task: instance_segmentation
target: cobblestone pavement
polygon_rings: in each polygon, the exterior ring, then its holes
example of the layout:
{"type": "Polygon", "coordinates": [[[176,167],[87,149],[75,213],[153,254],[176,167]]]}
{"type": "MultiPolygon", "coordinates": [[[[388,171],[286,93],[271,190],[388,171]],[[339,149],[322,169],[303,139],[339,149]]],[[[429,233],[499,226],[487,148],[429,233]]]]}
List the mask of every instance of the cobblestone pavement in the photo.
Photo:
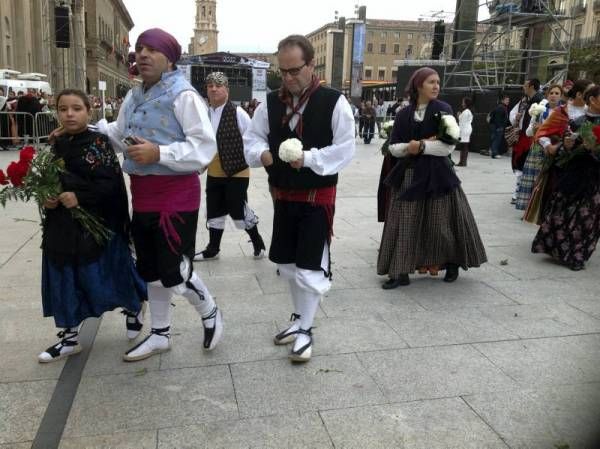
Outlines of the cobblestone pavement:
{"type": "MultiPolygon", "coordinates": [[[[463,272],[455,284],[445,284],[438,278],[415,275],[410,286],[386,292],[379,287],[384,279],[376,275],[375,265],[382,225],[376,222],[376,189],[381,160],[376,143],[357,146],[356,158],[340,177],[332,251],[335,287],[325,296],[317,317],[313,358],[308,364],[293,367],[287,359],[287,348],[272,345],[272,336],[283,327],[291,311],[287,288],[268,259],[254,261],[248,237],[228,223],[219,260],[195,264],[223,310],[226,325],[224,341],[209,355],[201,350],[202,332],[199,318],[183,298],[175,301],[172,351],[142,362],[127,365],[120,358],[131,343],[126,340],[123,317],[116,311],[84,326],[94,343],[90,351],[71,358],[82,370],[80,383],[65,371],[65,361],[44,365],[37,364],[36,354],[54,342],[54,322],[40,315],[40,231],[34,204],[11,204],[0,212],[0,345],[0,449],[58,446],[47,442],[64,426],[59,448],[70,448],[404,448],[417,449],[576,448],[595,449],[591,433],[600,429],[600,257],[595,253],[584,271],[573,272],[529,251],[536,228],[523,222],[509,202],[514,180],[508,159],[493,160],[471,153],[468,168],[458,169],[490,259],[482,268],[463,272]],[[63,389],[76,391],[72,404],[63,389]],[[63,410],[66,422],[52,410],[63,410]]],[[[261,220],[260,229],[267,242],[271,235],[272,207],[263,170],[254,170],[248,197],[261,220]]],[[[0,168],[16,157],[16,152],[0,152],[0,168]]],[[[208,232],[200,225],[197,248],[205,246],[208,232]]]]}

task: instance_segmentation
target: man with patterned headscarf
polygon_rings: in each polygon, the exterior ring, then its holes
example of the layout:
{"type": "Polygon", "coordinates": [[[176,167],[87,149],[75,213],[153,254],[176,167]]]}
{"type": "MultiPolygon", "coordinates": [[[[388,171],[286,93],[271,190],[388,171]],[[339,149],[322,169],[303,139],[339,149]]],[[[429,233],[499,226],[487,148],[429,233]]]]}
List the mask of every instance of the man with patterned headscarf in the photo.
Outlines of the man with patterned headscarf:
{"type": "Polygon", "coordinates": [[[228,78],[221,72],[212,72],[205,79],[209,104],[209,114],[212,126],[216,134],[218,152],[208,167],[206,187],[206,202],[209,237],[209,242],[206,248],[194,257],[195,262],[219,258],[220,244],[225,227],[226,217],[230,215],[238,229],[244,229],[250,237],[253,246],[254,258],[259,259],[265,256],[265,245],[257,229],[258,219],[247,203],[250,170],[244,158],[243,134],[250,127],[251,119],[243,109],[232,104],[229,100],[228,78]]]}
{"type": "MultiPolygon", "coordinates": [[[[154,28],[141,33],[135,45],[136,66],[144,85],[134,87],[125,98],[116,122],[109,124],[100,121],[99,128],[108,134],[114,147],[124,152],[123,170],[130,175],[133,211],[132,230],[139,273],[148,284],[148,298],[151,315],[152,328],[150,336],[124,354],[124,361],[141,360],[170,349],[171,299],[174,294],[184,296],[200,314],[204,329],[204,349],[212,350],[221,339],[223,327],[221,313],[206,286],[194,271],[192,261],[195,251],[195,240],[200,199],[200,185],[198,173],[208,165],[216,153],[216,140],[204,103],[198,94],[175,65],[181,55],[181,47],[173,36],[160,29],[154,28]]],[[[134,317],[133,324],[139,324],[139,317],[134,317]]]]}

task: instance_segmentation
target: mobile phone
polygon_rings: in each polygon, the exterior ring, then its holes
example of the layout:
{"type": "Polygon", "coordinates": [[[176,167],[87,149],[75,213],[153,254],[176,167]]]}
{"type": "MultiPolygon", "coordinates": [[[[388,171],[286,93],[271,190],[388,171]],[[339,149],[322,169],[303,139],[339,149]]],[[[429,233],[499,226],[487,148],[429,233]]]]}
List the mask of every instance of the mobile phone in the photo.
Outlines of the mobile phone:
{"type": "Polygon", "coordinates": [[[133,136],[126,136],[126,137],[122,139],[122,143],[123,143],[127,146],[135,145],[139,143],[133,136]]]}

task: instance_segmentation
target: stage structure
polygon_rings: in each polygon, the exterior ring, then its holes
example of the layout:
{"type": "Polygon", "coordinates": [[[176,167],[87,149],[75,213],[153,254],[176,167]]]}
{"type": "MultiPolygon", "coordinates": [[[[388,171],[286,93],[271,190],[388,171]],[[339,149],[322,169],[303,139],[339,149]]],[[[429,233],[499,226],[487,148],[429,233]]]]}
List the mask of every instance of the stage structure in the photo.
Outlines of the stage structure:
{"type": "Polygon", "coordinates": [[[451,57],[446,59],[449,63],[444,73],[443,88],[445,92],[461,92],[515,90],[519,89],[527,78],[538,78],[544,81],[564,81],[568,70],[573,22],[570,12],[557,9],[553,0],[527,0],[521,1],[499,0],[457,0],[453,24],[453,40],[451,57]],[[478,13],[489,13],[489,17],[478,21],[478,13]]]}

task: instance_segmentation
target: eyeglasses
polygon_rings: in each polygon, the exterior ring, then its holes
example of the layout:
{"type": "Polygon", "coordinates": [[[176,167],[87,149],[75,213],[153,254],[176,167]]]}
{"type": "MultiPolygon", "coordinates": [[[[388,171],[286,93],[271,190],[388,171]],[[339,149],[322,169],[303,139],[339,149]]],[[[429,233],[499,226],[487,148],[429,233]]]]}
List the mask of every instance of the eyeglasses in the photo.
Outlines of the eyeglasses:
{"type": "Polygon", "coordinates": [[[282,77],[283,77],[287,74],[291,75],[292,76],[296,76],[300,73],[301,69],[305,67],[307,65],[305,62],[304,64],[298,67],[287,69],[285,69],[279,68],[279,72],[281,76],[282,77]]]}

